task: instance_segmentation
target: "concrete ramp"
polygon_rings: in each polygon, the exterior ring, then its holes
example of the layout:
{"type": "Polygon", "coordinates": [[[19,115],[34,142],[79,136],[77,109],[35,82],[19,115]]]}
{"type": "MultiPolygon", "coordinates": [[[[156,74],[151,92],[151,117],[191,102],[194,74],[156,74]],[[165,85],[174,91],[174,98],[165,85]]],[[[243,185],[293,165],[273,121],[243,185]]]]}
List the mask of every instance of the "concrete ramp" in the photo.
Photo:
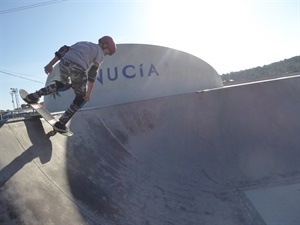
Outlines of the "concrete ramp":
{"type": "Polygon", "coordinates": [[[85,224],[130,225],[134,224],[157,225],[175,224],[182,225],[209,225],[213,224],[232,225],[275,224],[298,225],[300,221],[299,215],[300,163],[300,98],[300,76],[221,88],[194,93],[185,94],[78,112],[70,123],[70,129],[76,134],[69,138],[59,135],[49,138],[46,134],[51,128],[45,121],[38,119],[14,121],[3,124],[1,128],[0,183],[0,224],[85,224]]]}

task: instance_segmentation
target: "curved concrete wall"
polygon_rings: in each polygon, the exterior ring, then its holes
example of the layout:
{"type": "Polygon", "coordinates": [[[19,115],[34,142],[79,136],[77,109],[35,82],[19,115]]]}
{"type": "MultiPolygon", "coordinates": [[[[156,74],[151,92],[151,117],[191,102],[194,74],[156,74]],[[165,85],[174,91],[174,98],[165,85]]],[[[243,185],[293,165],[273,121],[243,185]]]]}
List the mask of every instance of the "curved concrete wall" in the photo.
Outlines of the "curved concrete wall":
{"type": "MultiPolygon", "coordinates": [[[[190,54],[173,49],[158,46],[138,44],[119,44],[117,53],[110,57],[106,57],[98,73],[97,80],[95,84],[91,101],[85,105],[85,108],[91,108],[104,106],[108,106],[136,101],[193,92],[200,90],[214,88],[223,86],[221,79],[215,69],[202,60],[190,54]]],[[[74,96],[73,90],[61,93],[61,97],[54,98],[47,95],[44,100],[45,107],[51,112],[64,111],[73,100],[74,96]]],[[[59,79],[59,70],[57,64],[52,72],[47,79],[46,86],[55,79],[59,79]]]]}

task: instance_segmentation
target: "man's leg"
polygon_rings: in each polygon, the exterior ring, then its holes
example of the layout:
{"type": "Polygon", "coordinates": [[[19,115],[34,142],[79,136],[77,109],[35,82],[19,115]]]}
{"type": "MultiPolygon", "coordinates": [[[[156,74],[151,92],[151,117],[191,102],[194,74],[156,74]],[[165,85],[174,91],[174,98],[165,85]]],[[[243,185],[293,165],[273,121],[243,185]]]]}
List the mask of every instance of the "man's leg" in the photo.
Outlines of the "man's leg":
{"type": "Polygon", "coordinates": [[[73,116],[78,110],[84,106],[86,102],[83,97],[80,97],[76,96],[74,100],[67,110],[65,112],[60,118],[59,120],[61,124],[65,125],[73,116]]]}
{"type": "Polygon", "coordinates": [[[67,130],[66,126],[65,126],[78,110],[83,107],[86,103],[85,99],[84,98],[86,94],[86,90],[87,78],[85,72],[82,68],[79,67],[75,64],[70,63],[69,66],[70,72],[71,70],[70,76],[72,83],[72,87],[76,96],[73,102],[60,118],[58,123],[55,124],[55,128],[59,131],[63,130],[63,129],[67,130]]]}
{"type": "Polygon", "coordinates": [[[28,103],[34,103],[38,102],[40,97],[46,95],[50,95],[48,94],[59,92],[68,90],[71,86],[69,80],[69,74],[71,74],[71,71],[70,64],[67,60],[63,60],[63,58],[59,63],[60,75],[61,81],[56,81],[53,83],[35,92],[28,95],[27,95],[26,99],[23,99],[28,103]]]}
{"type": "Polygon", "coordinates": [[[60,92],[65,91],[69,89],[70,89],[71,85],[69,84],[65,84],[60,81],[55,81],[55,83],[49,85],[43,88],[36,92],[40,97],[43,95],[48,95],[56,92],[60,92]]]}
{"type": "Polygon", "coordinates": [[[60,77],[61,81],[57,81],[57,80],[53,83],[43,88],[36,92],[39,97],[40,97],[43,95],[48,95],[53,93],[65,91],[69,89],[70,89],[71,85],[70,86],[69,74],[71,74],[72,70],[71,72],[70,64],[65,62],[65,60],[61,60],[59,64],[60,73],[60,77]]]}
{"type": "Polygon", "coordinates": [[[86,103],[86,102],[83,97],[80,97],[76,96],[74,100],[67,110],[64,113],[61,117],[60,116],[59,122],[57,122],[54,126],[57,131],[65,132],[69,129],[66,128],[66,125],[69,121],[79,109],[83,107],[86,103]]]}
{"type": "Polygon", "coordinates": [[[64,91],[68,90],[71,86],[70,84],[65,84],[60,81],[55,81],[55,83],[53,83],[33,93],[27,95],[25,99],[24,100],[28,103],[36,103],[38,102],[40,97],[43,96],[48,95],[52,93],[64,91]]]}

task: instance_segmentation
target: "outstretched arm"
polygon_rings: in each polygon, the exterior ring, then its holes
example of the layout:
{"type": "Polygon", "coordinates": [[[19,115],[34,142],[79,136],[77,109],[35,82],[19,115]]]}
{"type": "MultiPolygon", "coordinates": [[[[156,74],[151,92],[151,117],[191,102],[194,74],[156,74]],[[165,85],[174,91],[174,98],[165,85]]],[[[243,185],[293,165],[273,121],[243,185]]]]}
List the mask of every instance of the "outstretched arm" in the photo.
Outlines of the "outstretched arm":
{"type": "Polygon", "coordinates": [[[59,59],[56,55],[44,68],[46,74],[47,74],[51,73],[53,69],[53,65],[55,65],[55,63],[59,61],[59,59]]]}
{"type": "Polygon", "coordinates": [[[55,52],[55,57],[44,67],[46,75],[47,74],[48,74],[52,72],[53,68],[53,67],[56,63],[57,62],[64,56],[67,51],[69,51],[70,47],[65,45],[63,46],[59,49],[59,50],[55,52]]]}

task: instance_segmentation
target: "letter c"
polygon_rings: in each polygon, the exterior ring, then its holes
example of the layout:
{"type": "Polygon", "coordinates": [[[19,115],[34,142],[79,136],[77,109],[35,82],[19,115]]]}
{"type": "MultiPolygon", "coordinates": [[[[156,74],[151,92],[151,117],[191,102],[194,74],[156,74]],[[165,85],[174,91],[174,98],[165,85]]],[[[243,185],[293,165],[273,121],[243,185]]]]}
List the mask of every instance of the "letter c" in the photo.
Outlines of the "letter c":
{"type": "Polygon", "coordinates": [[[133,78],[137,75],[133,72],[133,74],[128,74],[127,71],[129,68],[132,68],[134,72],[135,71],[135,67],[132,65],[128,65],[126,66],[122,69],[122,73],[124,77],[129,78],[133,78]]]}

